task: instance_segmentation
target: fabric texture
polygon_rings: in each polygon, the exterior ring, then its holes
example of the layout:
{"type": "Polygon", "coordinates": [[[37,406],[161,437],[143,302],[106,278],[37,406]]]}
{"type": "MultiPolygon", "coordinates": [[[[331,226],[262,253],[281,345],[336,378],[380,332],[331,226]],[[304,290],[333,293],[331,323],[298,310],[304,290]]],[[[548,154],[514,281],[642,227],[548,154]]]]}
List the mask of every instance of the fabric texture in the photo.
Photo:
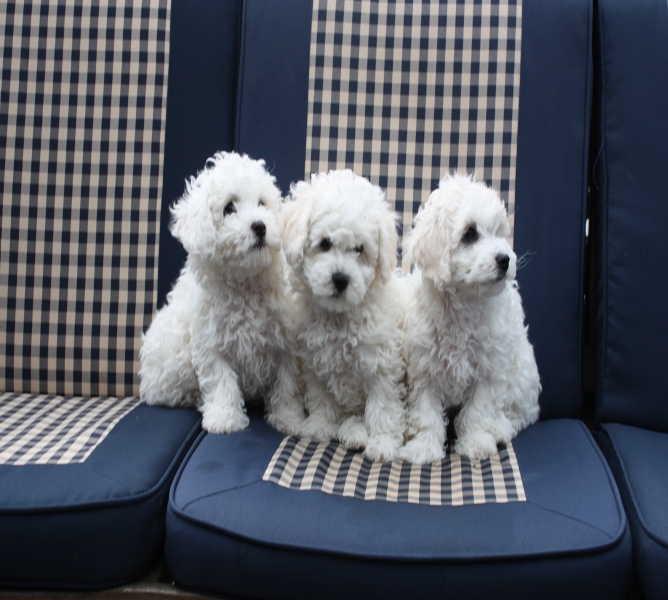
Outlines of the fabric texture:
{"type": "Polygon", "coordinates": [[[503,0],[497,3],[455,1],[447,2],[355,2],[351,0],[316,0],[313,4],[311,40],[305,175],[336,168],[351,168],[385,190],[389,201],[400,214],[404,231],[410,232],[413,216],[446,172],[460,170],[471,172],[494,186],[508,205],[511,227],[513,222],[520,76],[522,3],[518,0],[503,0]]]}
{"type": "Polygon", "coordinates": [[[169,0],[98,0],[92,3],[18,0],[4,3],[0,10],[0,43],[3,65],[0,84],[0,339],[0,391],[73,396],[135,396],[141,330],[150,322],[156,302],[156,262],[162,179],[162,161],[169,44],[169,0]]]}
{"type": "Polygon", "coordinates": [[[404,502],[434,506],[514,502],[527,500],[512,443],[500,449],[497,455],[481,461],[472,461],[448,450],[445,459],[429,465],[415,465],[400,462],[386,463],[375,463],[335,441],[318,443],[293,437],[285,437],[272,457],[262,479],[292,490],[318,490],[325,493],[366,500],[384,500],[390,502],[404,502]]]}

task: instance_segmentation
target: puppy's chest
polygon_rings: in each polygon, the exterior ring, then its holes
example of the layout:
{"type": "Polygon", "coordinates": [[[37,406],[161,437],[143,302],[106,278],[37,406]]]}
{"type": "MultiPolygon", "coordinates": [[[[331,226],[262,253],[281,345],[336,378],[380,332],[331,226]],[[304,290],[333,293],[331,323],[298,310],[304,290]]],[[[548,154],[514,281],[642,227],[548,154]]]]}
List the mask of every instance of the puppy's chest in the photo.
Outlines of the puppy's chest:
{"type": "Polygon", "coordinates": [[[217,321],[223,331],[221,349],[226,352],[235,353],[244,348],[254,348],[257,352],[265,348],[272,348],[283,341],[277,316],[272,305],[267,302],[250,302],[246,299],[239,298],[234,301],[214,308],[219,315],[217,321]]]}
{"type": "Polygon", "coordinates": [[[455,324],[451,323],[447,325],[442,324],[434,330],[434,359],[432,363],[434,367],[433,377],[438,380],[441,387],[451,399],[461,401],[464,395],[474,381],[480,378],[485,369],[484,358],[484,346],[485,328],[459,327],[455,324]]]}
{"type": "Polygon", "coordinates": [[[374,374],[376,361],[371,359],[379,349],[374,340],[364,339],[349,332],[340,330],[330,331],[323,328],[319,331],[300,335],[300,345],[302,358],[307,365],[339,402],[363,400],[365,396],[365,385],[374,374]]]}

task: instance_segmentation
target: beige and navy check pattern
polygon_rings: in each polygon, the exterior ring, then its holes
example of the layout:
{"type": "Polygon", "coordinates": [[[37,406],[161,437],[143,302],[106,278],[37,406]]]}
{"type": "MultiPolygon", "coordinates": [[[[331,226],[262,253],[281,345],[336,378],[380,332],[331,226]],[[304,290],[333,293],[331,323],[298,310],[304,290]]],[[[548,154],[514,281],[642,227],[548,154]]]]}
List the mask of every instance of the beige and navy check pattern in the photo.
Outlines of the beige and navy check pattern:
{"type": "Polygon", "coordinates": [[[428,0],[313,0],[305,174],[347,166],[386,190],[387,198],[401,216],[404,232],[410,231],[415,213],[446,172],[457,170],[471,171],[494,187],[508,205],[511,225],[514,221],[515,172],[520,81],[521,0],[451,0],[439,2],[428,0]]]}
{"type": "Polygon", "coordinates": [[[379,500],[439,506],[456,506],[472,504],[521,502],[526,500],[522,479],[512,443],[500,449],[497,455],[481,461],[472,461],[449,451],[445,459],[428,465],[415,465],[403,462],[373,463],[359,453],[348,450],[337,442],[318,443],[292,436],[284,438],[265,471],[262,479],[292,490],[317,490],[330,494],[366,500],[379,500]]]}
{"type": "Polygon", "coordinates": [[[149,323],[155,308],[158,232],[160,217],[170,9],[169,0],[13,0],[0,4],[0,44],[3,66],[0,83],[0,391],[71,396],[132,396],[137,393],[136,374],[141,332],[149,323]]]}
{"type": "Polygon", "coordinates": [[[139,398],[66,398],[55,396],[40,396],[25,394],[2,394],[0,398],[0,465],[33,465],[82,463],[93,451],[119,421],[139,404],[139,398]]]}

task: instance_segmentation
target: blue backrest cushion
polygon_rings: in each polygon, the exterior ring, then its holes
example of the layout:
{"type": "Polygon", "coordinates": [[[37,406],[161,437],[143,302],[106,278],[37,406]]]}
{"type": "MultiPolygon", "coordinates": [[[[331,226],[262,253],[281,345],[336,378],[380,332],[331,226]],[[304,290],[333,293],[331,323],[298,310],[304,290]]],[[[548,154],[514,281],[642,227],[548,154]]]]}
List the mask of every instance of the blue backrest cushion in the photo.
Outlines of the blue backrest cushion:
{"type": "Polygon", "coordinates": [[[185,251],[169,230],[170,216],[169,207],[185,192],[185,180],[203,168],[207,159],[217,151],[228,151],[234,148],[236,86],[241,10],[241,0],[172,0],[171,43],[167,105],[168,116],[165,135],[165,155],[158,269],[158,283],[157,306],[162,306],[185,260],[185,251]]]}
{"type": "Polygon", "coordinates": [[[496,188],[507,203],[514,232],[514,250],[527,261],[518,278],[543,384],[542,418],[578,416],[581,398],[583,256],[591,78],[592,5],[588,0],[507,0],[497,3],[448,1],[440,2],[353,3],[339,0],[244,1],[237,111],[236,145],[239,150],[266,161],[284,191],[313,171],[350,167],[385,189],[401,220],[402,234],[409,234],[413,216],[444,173],[457,169],[472,171],[496,188]]]}
{"type": "Polygon", "coordinates": [[[668,4],[663,0],[641,0],[631,3],[620,0],[600,0],[598,4],[597,72],[600,95],[597,99],[596,140],[592,155],[596,156],[592,190],[595,198],[598,286],[598,420],[605,422],[619,422],[668,432],[668,386],[667,351],[668,313],[665,300],[668,289],[668,237],[664,231],[668,220],[668,61],[668,4]]]}

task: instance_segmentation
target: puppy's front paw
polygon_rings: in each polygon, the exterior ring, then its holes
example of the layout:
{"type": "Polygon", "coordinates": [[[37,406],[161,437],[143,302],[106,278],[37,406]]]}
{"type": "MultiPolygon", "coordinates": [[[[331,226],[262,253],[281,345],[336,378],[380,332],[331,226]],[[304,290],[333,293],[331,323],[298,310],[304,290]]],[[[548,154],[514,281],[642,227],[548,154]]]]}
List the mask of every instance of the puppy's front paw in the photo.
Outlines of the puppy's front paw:
{"type": "Polygon", "coordinates": [[[497,445],[493,435],[483,431],[463,435],[458,438],[455,444],[455,451],[461,456],[467,457],[472,460],[479,460],[487,458],[497,453],[497,445]]]}
{"type": "Polygon", "coordinates": [[[396,457],[401,445],[401,441],[399,437],[386,434],[382,435],[370,436],[364,452],[365,456],[374,462],[392,462],[396,457]]]}
{"type": "Polygon", "coordinates": [[[347,448],[353,450],[362,450],[366,447],[368,440],[368,432],[361,416],[353,416],[345,420],[338,429],[337,437],[342,444],[347,448]]]}
{"type": "Polygon", "coordinates": [[[419,435],[409,441],[398,451],[397,459],[416,464],[426,464],[442,460],[445,456],[445,448],[435,442],[429,442],[423,439],[419,435]]]}
{"type": "Polygon", "coordinates": [[[307,438],[317,442],[325,442],[336,438],[338,431],[338,427],[335,423],[331,423],[315,416],[311,415],[305,419],[300,429],[300,437],[307,438]]]}
{"type": "Polygon", "coordinates": [[[202,423],[202,427],[210,433],[217,434],[224,434],[245,429],[249,424],[248,416],[240,409],[216,404],[206,404],[201,407],[201,411],[203,416],[202,423]]]}

